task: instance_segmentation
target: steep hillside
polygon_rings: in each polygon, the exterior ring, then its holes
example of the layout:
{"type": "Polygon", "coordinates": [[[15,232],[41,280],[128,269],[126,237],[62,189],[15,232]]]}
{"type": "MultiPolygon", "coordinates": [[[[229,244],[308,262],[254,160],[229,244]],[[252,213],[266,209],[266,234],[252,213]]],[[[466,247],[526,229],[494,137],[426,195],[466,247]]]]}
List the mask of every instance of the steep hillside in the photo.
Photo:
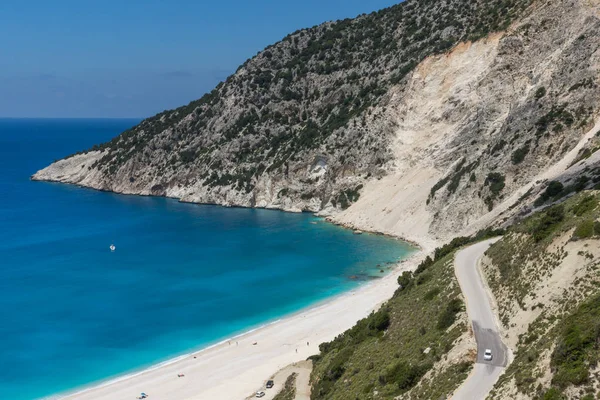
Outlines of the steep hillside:
{"type": "Polygon", "coordinates": [[[575,159],[589,157],[599,146],[585,144],[600,110],[598,83],[600,28],[598,0],[559,0],[551,2],[524,0],[411,0],[378,12],[295,32],[243,64],[234,75],[198,101],[148,119],[109,142],[56,163],[34,175],[33,179],[67,182],[118,192],[177,197],[184,201],[314,211],[334,216],[336,221],[361,228],[400,235],[430,247],[463,231],[468,234],[494,221],[508,219],[533,199],[530,195],[544,189],[543,180],[556,179],[575,159]]]}
{"type": "Polygon", "coordinates": [[[481,263],[482,270],[495,300],[506,342],[513,351],[514,359],[500,378],[490,396],[494,399],[596,399],[600,392],[600,261],[600,191],[584,191],[534,214],[511,226],[505,232],[486,230],[473,237],[460,237],[435,250],[435,260],[425,259],[413,273],[406,272],[398,278],[399,287],[393,298],[379,310],[330,342],[320,345],[321,354],[313,358],[312,399],[447,399],[466,378],[474,361],[476,349],[470,324],[462,306],[463,298],[456,281],[452,261],[456,250],[471,243],[503,233],[503,237],[488,250],[481,263]]]}
{"type": "Polygon", "coordinates": [[[474,360],[475,350],[474,342],[469,334],[469,325],[464,308],[464,301],[453,272],[452,252],[433,262],[424,262],[414,275],[406,272],[399,279],[399,287],[392,299],[382,306],[380,310],[363,320],[331,342],[320,344],[321,355],[314,356],[314,367],[312,375],[312,399],[393,399],[399,397],[405,399],[438,399],[452,393],[467,376],[474,360]]]}
{"type": "Polygon", "coordinates": [[[510,228],[503,238],[489,249],[482,267],[497,302],[499,315],[506,333],[506,342],[515,352],[515,359],[498,382],[491,398],[498,399],[528,399],[532,398],[563,399],[595,398],[600,391],[600,375],[597,364],[600,356],[600,195],[598,191],[589,192],[585,191],[561,203],[535,214],[510,228]]]}
{"type": "MultiPolygon", "coordinates": [[[[579,150],[590,147],[587,141],[600,131],[600,125],[596,125],[600,95],[597,85],[600,39],[597,1],[534,2],[523,17],[504,33],[492,35],[478,42],[461,44],[446,54],[430,57],[417,67],[404,88],[394,88],[387,107],[388,119],[395,121],[395,138],[393,144],[396,166],[386,177],[367,182],[359,201],[337,218],[340,222],[375,230],[399,234],[426,244],[428,237],[447,240],[458,234],[469,234],[492,223],[508,220],[518,213],[530,211],[532,202],[548,180],[566,179],[565,170],[577,159],[598,149],[593,147],[583,154],[579,150]]],[[[590,155],[588,168],[595,169],[598,159],[590,155]]]]}

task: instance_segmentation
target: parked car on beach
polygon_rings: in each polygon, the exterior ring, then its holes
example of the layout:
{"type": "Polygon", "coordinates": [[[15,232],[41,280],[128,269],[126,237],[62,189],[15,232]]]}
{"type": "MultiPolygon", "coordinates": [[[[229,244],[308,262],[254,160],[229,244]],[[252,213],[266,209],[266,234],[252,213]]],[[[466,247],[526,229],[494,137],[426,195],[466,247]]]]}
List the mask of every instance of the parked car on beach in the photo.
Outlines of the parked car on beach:
{"type": "Polygon", "coordinates": [[[261,391],[260,391],[256,393],[256,397],[259,398],[263,397],[265,396],[265,392],[261,391]]]}
{"type": "Polygon", "coordinates": [[[274,381],[272,380],[268,380],[266,384],[266,388],[269,389],[273,387],[274,385],[274,381]]]}

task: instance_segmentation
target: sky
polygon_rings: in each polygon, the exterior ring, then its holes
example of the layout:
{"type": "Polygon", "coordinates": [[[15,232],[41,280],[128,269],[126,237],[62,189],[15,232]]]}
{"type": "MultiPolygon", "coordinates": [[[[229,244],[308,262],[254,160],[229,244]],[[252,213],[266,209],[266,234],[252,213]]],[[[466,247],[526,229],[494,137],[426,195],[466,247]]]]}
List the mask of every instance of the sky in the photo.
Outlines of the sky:
{"type": "Polygon", "coordinates": [[[351,17],[393,5],[400,0],[305,0],[292,2],[284,0],[101,0],[1,0],[0,5],[0,117],[25,118],[80,118],[93,117],[108,118],[147,117],[164,110],[180,106],[200,97],[236,70],[239,65],[262,49],[298,29],[311,26],[327,21],[351,17]]]}

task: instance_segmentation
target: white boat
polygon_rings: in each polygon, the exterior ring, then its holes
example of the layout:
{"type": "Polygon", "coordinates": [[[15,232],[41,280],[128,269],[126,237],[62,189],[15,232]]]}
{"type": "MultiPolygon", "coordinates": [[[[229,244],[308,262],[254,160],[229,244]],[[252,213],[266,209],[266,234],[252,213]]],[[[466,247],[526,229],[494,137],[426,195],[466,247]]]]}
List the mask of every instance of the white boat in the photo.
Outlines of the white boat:
{"type": "Polygon", "coordinates": [[[115,251],[116,247],[115,248],[114,244],[111,244],[110,246],[110,250],[113,251],[115,251]]]}

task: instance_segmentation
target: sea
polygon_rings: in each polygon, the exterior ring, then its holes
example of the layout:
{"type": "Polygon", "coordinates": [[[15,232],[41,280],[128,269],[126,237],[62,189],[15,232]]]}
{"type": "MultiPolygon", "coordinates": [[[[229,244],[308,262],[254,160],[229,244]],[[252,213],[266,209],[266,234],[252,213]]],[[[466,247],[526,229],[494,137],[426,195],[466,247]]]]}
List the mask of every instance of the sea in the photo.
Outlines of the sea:
{"type": "Polygon", "coordinates": [[[140,370],[202,348],[270,322],[358,287],[386,274],[395,262],[407,257],[414,249],[408,244],[389,237],[367,234],[358,235],[307,213],[296,214],[264,209],[223,208],[218,206],[185,204],[172,199],[120,195],[62,184],[30,181],[30,175],[57,159],[110,139],[140,121],[132,119],[0,119],[0,398],[12,400],[50,398],[140,370]]]}

